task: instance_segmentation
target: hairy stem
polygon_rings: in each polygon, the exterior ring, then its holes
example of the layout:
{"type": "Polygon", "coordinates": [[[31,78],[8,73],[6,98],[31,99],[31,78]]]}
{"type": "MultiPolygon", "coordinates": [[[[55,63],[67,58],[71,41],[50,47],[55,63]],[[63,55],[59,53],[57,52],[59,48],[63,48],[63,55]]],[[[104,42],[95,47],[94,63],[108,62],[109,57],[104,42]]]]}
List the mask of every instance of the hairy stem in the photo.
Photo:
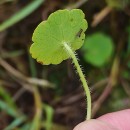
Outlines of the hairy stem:
{"type": "Polygon", "coordinates": [[[78,73],[81,81],[83,85],[83,89],[84,88],[87,99],[87,118],[86,116],[87,120],[91,119],[91,96],[88,85],[87,84],[86,80],[82,71],[76,57],[74,52],[72,50],[70,46],[66,43],[64,43],[64,47],[67,52],[71,57],[73,61],[73,63],[74,63],[78,73]]]}

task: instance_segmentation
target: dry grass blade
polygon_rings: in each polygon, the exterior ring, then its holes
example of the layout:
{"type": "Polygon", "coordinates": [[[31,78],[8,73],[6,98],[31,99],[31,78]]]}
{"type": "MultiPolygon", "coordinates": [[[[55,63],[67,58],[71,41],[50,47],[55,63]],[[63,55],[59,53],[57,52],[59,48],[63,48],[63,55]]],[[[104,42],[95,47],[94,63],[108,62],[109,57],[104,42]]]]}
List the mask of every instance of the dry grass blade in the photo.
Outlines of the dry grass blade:
{"type": "Polygon", "coordinates": [[[107,6],[108,7],[106,7],[99,12],[99,13],[95,15],[93,21],[91,25],[93,27],[97,26],[108,14],[112,11],[112,8],[111,8],[107,6]]]}
{"type": "Polygon", "coordinates": [[[44,87],[50,87],[50,88],[54,87],[54,85],[46,80],[39,79],[35,78],[31,78],[24,75],[17,70],[15,69],[11,66],[4,60],[1,58],[0,59],[0,64],[8,73],[12,75],[19,80],[20,80],[21,83],[21,80],[26,83],[30,84],[37,85],[44,87]]]}

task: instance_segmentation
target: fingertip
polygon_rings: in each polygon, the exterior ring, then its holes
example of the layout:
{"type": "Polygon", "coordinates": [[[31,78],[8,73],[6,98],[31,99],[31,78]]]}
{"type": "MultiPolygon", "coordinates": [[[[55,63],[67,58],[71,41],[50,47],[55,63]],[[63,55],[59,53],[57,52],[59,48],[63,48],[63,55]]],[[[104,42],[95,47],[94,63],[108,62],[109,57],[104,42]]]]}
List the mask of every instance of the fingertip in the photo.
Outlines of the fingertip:
{"type": "Polygon", "coordinates": [[[129,124],[130,118],[129,114],[130,116],[130,109],[126,109],[128,110],[125,110],[113,113],[110,113],[100,117],[97,119],[92,119],[88,121],[85,121],[76,126],[73,130],[130,130],[130,126],[129,124]]]}
{"type": "MultiPolygon", "coordinates": [[[[88,121],[85,121],[77,125],[73,130],[86,130],[89,126],[90,128],[92,124],[96,122],[94,121],[96,120],[92,119],[88,121]]],[[[92,128],[91,130],[93,130],[92,128]]]]}
{"type": "Polygon", "coordinates": [[[130,124],[129,126],[130,122],[129,124],[130,120],[130,109],[126,109],[126,110],[119,111],[117,112],[109,113],[98,118],[98,120],[106,122],[114,126],[120,130],[130,130],[130,124]]]}
{"type": "Polygon", "coordinates": [[[93,119],[92,119],[88,121],[85,121],[76,126],[73,130],[118,130],[112,126],[111,125],[99,120],[93,119]]]}

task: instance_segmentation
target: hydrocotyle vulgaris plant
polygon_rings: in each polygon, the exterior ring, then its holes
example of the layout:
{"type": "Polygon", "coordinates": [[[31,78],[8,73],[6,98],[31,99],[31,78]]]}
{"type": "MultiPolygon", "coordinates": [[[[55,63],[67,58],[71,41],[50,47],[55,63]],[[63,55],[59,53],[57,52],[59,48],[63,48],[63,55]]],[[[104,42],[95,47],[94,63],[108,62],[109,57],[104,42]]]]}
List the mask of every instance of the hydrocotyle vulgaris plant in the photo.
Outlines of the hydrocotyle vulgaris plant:
{"type": "Polygon", "coordinates": [[[54,64],[58,64],[65,60],[69,58],[71,58],[76,68],[78,73],[87,97],[87,119],[88,121],[91,117],[91,98],[90,91],[81,68],[78,62],[75,51],[80,48],[83,44],[85,37],[85,32],[88,26],[86,19],[85,21],[85,16],[83,12],[79,9],[68,10],[64,9],[66,10],[59,10],[51,14],[46,21],[41,22],[35,30],[33,34],[32,41],[35,42],[31,45],[30,50],[30,52],[33,58],[34,58],[40,63],[45,65],[54,64]]]}

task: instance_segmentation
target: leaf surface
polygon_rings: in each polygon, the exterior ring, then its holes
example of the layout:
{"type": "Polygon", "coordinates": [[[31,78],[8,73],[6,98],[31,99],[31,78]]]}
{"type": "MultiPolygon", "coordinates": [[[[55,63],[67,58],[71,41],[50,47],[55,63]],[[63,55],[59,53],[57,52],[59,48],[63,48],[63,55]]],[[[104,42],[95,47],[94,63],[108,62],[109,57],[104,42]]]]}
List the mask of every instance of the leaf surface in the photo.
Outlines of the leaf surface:
{"type": "Polygon", "coordinates": [[[72,9],[74,10],[59,10],[51,14],[47,20],[48,21],[45,21],[41,22],[35,30],[33,34],[32,41],[35,42],[31,45],[30,49],[30,53],[31,53],[33,58],[34,58],[39,62],[45,65],[54,64],[58,64],[62,62],[64,60],[68,58],[69,58],[69,56],[64,48],[64,43],[67,43],[72,49],[74,51],[80,48],[82,45],[84,41],[85,36],[84,32],[86,31],[88,24],[87,26],[87,21],[83,18],[85,17],[83,12],[81,10],[77,9],[72,9]]]}

